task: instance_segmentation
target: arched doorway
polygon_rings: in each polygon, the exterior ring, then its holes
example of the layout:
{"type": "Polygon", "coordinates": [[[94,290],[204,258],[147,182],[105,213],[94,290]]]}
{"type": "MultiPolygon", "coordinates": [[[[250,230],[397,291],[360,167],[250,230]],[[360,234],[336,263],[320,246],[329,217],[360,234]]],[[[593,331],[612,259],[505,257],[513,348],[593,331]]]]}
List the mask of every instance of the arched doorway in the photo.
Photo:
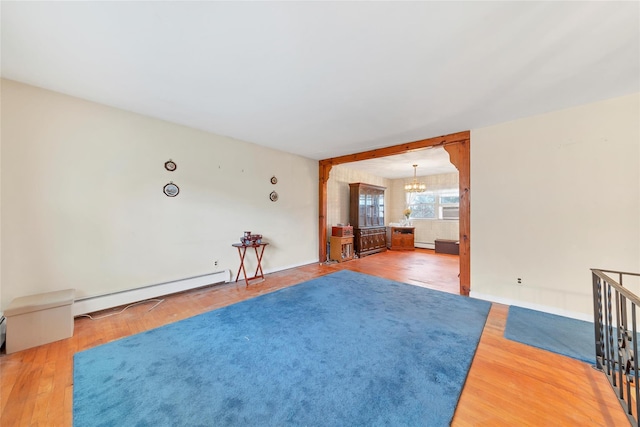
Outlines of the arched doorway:
{"type": "Polygon", "coordinates": [[[389,147],[322,160],[319,163],[319,259],[326,259],[327,229],[327,184],[332,166],[357,161],[406,153],[434,146],[443,146],[450,156],[450,160],[458,170],[459,175],[460,209],[459,223],[460,235],[460,294],[468,296],[470,291],[470,130],[456,133],[397,145],[389,147]]]}

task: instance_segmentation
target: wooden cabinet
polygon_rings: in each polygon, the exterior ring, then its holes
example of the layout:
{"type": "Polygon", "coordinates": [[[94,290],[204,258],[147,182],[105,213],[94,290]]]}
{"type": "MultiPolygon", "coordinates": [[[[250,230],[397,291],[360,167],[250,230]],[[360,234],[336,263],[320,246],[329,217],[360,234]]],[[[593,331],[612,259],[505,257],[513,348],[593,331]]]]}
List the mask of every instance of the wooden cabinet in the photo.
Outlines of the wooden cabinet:
{"type": "Polygon", "coordinates": [[[391,250],[414,250],[414,235],[415,227],[387,227],[387,247],[391,250]]]}
{"type": "Polygon", "coordinates": [[[386,188],[384,187],[361,183],[350,183],[350,223],[354,228],[354,241],[356,253],[360,256],[364,256],[379,252],[386,251],[386,231],[384,213],[384,192],[386,188]]]}
{"type": "Polygon", "coordinates": [[[360,257],[380,252],[386,251],[386,240],[385,227],[370,227],[372,228],[355,229],[355,248],[356,252],[360,257]]]}
{"type": "Polygon", "coordinates": [[[350,183],[350,224],[355,228],[378,227],[384,227],[384,192],[386,188],[378,186],[360,183],[350,183]]]}
{"type": "Polygon", "coordinates": [[[344,237],[334,236],[330,236],[330,259],[340,262],[347,261],[353,259],[354,253],[353,236],[344,237]]]}

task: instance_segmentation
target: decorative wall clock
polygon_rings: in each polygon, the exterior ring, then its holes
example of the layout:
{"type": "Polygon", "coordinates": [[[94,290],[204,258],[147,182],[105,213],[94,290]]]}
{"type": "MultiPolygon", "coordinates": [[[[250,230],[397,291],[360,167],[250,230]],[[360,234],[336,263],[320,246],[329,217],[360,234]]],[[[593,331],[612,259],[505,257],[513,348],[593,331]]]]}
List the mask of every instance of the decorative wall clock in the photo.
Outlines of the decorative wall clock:
{"type": "Polygon", "coordinates": [[[164,167],[169,171],[175,171],[177,167],[176,163],[174,162],[170,159],[170,160],[164,163],[164,167]]]}
{"type": "Polygon", "coordinates": [[[269,198],[272,202],[276,202],[278,199],[278,195],[276,191],[272,191],[269,196],[269,198]]]}
{"type": "Polygon", "coordinates": [[[163,189],[164,194],[168,196],[169,197],[174,197],[178,195],[180,190],[178,186],[172,182],[171,182],[167,184],[166,184],[163,189]]]}

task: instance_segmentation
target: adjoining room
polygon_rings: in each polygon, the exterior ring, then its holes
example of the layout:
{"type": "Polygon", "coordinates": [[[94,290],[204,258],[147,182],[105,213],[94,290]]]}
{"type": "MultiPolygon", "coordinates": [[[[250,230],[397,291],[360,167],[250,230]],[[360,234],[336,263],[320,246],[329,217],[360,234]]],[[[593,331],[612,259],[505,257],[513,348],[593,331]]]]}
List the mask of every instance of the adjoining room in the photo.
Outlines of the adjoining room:
{"type": "Polygon", "coordinates": [[[640,381],[637,357],[640,293],[640,2],[177,2],[5,2],[0,2],[0,249],[0,426],[184,425],[431,425],[638,425],[640,381]]]}

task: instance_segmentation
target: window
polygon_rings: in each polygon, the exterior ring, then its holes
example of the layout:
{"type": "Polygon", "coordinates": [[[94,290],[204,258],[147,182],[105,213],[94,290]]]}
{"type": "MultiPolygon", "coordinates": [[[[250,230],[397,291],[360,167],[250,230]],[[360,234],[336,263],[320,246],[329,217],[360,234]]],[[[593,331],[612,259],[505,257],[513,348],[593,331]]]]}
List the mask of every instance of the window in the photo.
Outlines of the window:
{"type": "Polygon", "coordinates": [[[441,205],[459,205],[459,196],[457,192],[455,194],[451,193],[443,194],[440,195],[440,199],[439,201],[441,205]]]}
{"type": "Polygon", "coordinates": [[[459,195],[458,190],[447,189],[445,190],[428,191],[423,193],[407,193],[406,198],[407,204],[412,212],[410,217],[413,219],[458,219],[450,214],[459,206],[459,195]]]}
{"type": "Polygon", "coordinates": [[[432,192],[425,192],[423,193],[407,193],[407,203],[411,211],[411,218],[430,218],[435,219],[437,210],[436,207],[436,195],[432,192]]]}

